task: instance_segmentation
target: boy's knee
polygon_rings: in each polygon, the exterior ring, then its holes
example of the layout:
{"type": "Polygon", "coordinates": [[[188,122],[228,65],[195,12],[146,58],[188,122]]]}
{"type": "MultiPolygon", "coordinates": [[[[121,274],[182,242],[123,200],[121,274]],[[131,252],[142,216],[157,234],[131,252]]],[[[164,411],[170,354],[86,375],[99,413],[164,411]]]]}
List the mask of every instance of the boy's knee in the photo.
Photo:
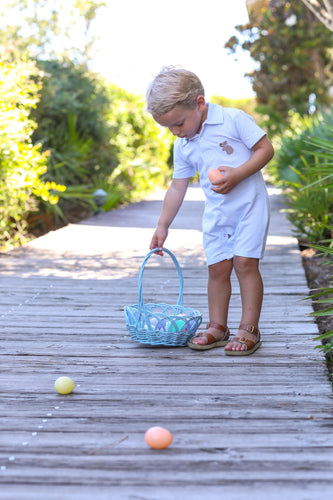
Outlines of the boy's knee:
{"type": "Polygon", "coordinates": [[[258,270],[258,266],[259,262],[258,259],[245,257],[238,256],[234,256],[234,268],[237,275],[240,274],[247,274],[254,271],[258,270]]]}
{"type": "Polygon", "coordinates": [[[231,272],[232,272],[233,264],[232,260],[225,260],[212,265],[208,265],[209,277],[214,280],[217,279],[226,278],[230,278],[231,272]]]}

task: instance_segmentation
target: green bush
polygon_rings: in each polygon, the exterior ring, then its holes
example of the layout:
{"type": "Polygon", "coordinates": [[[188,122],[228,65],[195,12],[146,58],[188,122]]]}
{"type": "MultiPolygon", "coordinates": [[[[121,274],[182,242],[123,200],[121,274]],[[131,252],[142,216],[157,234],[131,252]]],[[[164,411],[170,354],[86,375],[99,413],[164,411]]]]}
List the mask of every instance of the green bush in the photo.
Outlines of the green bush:
{"type": "Polygon", "coordinates": [[[43,72],[43,84],[40,100],[32,115],[39,125],[33,136],[34,140],[42,143],[44,149],[50,151],[46,173],[42,176],[46,181],[64,184],[67,188],[60,196],[59,204],[51,206],[47,204],[41,204],[39,218],[34,218],[35,231],[40,224],[44,232],[54,224],[58,226],[67,222],[74,215],[79,218],[90,214],[94,211],[93,192],[98,188],[103,188],[107,193],[107,201],[103,209],[108,210],[113,208],[120,202],[128,202],[138,200],[156,185],[164,184],[169,172],[167,164],[171,138],[161,130],[144,110],[144,102],[141,97],[130,94],[115,86],[105,83],[99,76],[69,62],[43,61],[38,64],[43,72]]]}
{"type": "Polygon", "coordinates": [[[44,151],[49,151],[47,170],[43,176],[43,181],[65,185],[66,189],[60,195],[59,203],[55,205],[43,202],[39,204],[39,215],[29,218],[31,228],[35,233],[45,232],[51,228],[63,225],[75,213],[76,220],[94,211],[92,183],[96,175],[108,175],[116,163],[112,148],[109,143],[110,131],[106,122],[106,117],[109,107],[109,101],[103,83],[97,75],[89,72],[83,67],[68,61],[54,61],[39,61],[38,65],[42,75],[42,85],[39,102],[32,112],[32,117],[39,124],[32,137],[34,143],[41,143],[44,151]]]}
{"type": "Polygon", "coordinates": [[[170,152],[173,141],[173,137],[169,131],[160,128],[145,110],[145,101],[142,97],[127,93],[114,85],[109,85],[109,97],[111,103],[108,122],[112,130],[112,136],[110,142],[114,149],[117,161],[117,166],[108,178],[109,190],[118,191],[125,202],[130,202],[141,198],[155,187],[165,185],[170,176],[170,168],[169,164],[170,152]]]}
{"type": "Polygon", "coordinates": [[[297,237],[302,241],[315,243],[330,236],[328,227],[331,223],[333,210],[332,179],[333,153],[332,149],[333,129],[333,115],[332,110],[311,118],[300,120],[293,130],[284,135],[277,149],[275,161],[269,171],[275,181],[283,187],[286,195],[287,214],[294,226],[297,237]]]}
{"type": "Polygon", "coordinates": [[[1,123],[0,168],[1,234],[0,245],[3,250],[9,243],[13,245],[24,242],[30,229],[35,234],[42,234],[71,220],[79,220],[94,213],[93,191],[102,187],[107,193],[107,199],[104,209],[108,210],[122,203],[137,201],[156,186],[164,185],[170,176],[170,149],[172,145],[172,135],[159,127],[145,110],[145,104],[142,97],[129,94],[113,85],[108,85],[98,77],[71,63],[43,61],[39,66],[15,53],[0,57],[0,113],[1,123]]]}
{"type": "Polygon", "coordinates": [[[49,188],[60,188],[55,184],[51,184],[40,181],[46,170],[48,151],[42,152],[39,144],[33,145],[31,137],[36,126],[35,122],[29,117],[30,110],[35,107],[38,100],[38,93],[40,89],[38,69],[33,61],[22,59],[19,54],[7,51],[0,54],[0,229],[0,246],[4,249],[14,244],[25,242],[27,235],[27,226],[26,217],[29,212],[36,210],[38,199],[48,200],[52,203],[57,201],[56,194],[50,197],[49,188]]]}
{"type": "Polygon", "coordinates": [[[87,71],[84,67],[76,65],[69,61],[64,62],[54,61],[39,61],[38,65],[43,74],[42,87],[40,94],[40,99],[32,115],[38,126],[33,135],[33,141],[42,143],[43,148],[50,151],[46,179],[58,182],[68,186],[89,183],[96,172],[109,172],[115,165],[115,159],[109,146],[110,129],[107,125],[106,118],[110,105],[104,84],[96,74],[87,71]]]}
{"type": "MultiPolygon", "coordinates": [[[[333,246],[333,229],[332,225],[333,215],[333,138],[332,114],[324,113],[310,128],[303,130],[302,139],[295,149],[300,149],[300,160],[298,168],[294,167],[295,178],[294,182],[287,182],[284,178],[284,184],[287,188],[287,193],[288,216],[296,229],[297,236],[318,252],[327,258],[325,264],[333,266],[333,246]],[[320,133],[322,137],[307,136],[310,131],[320,133]]],[[[329,286],[319,290],[307,298],[312,300],[317,309],[311,316],[333,316],[333,287],[329,286]]],[[[322,345],[317,345],[317,348],[322,349],[327,355],[329,360],[333,361],[333,330],[314,338],[322,341],[322,345]]],[[[292,158],[292,162],[296,165],[297,158],[292,158]]],[[[287,143],[292,146],[291,140],[287,143]]],[[[284,151],[283,156],[287,157],[284,151]]]]}
{"type": "Polygon", "coordinates": [[[274,159],[269,163],[269,172],[275,184],[282,186],[287,186],[289,182],[296,182],[300,179],[298,172],[307,171],[307,165],[313,161],[313,153],[322,148],[320,146],[310,148],[306,146],[306,141],[311,137],[330,140],[332,136],[329,127],[333,127],[333,107],[325,112],[323,111],[309,117],[302,117],[297,114],[293,115],[291,126],[279,138],[275,138],[274,141],[276,152],[274,159]]]}

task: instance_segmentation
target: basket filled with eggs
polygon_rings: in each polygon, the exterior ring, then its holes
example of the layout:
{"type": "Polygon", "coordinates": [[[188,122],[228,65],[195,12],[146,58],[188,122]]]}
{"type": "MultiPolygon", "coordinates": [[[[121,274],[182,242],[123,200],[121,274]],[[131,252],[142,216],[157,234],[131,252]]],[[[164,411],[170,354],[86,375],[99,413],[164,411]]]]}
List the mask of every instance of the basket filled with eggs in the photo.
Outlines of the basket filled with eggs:
{"type": "Polygon", "coordinates": [[[200,312],[190,307],[183,307],[183,278],[180,266],[174,254],[164,247],[163,251],[170,255],[175,265],[178,272],[179,284],[179,293],[177,302],[174,306],[166,303],[144,303],[142,288],[143,273],[148,260],[151,256],[160,249],[156,248],[147,254],[141,266],[138,281],[138,304],[125,306],[124,310],[127,328],[130,333],[132,340],[139,342],[142,344],[166,346],[185,346],[194,335],[202,320],[202,316],[200,312]]]}

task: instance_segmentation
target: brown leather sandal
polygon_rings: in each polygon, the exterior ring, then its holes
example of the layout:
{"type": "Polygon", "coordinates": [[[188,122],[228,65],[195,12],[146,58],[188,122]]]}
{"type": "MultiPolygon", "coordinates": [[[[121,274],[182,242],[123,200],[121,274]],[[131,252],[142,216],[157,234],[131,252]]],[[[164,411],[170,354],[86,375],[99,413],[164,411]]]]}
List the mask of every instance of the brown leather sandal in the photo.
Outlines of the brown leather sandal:
{"type": "Polygon", "coordinates": [[[245,337],[235,337],[228,343],[237,342],[246,346],[246,350],[225,350],[225,355],[238,356],[244,356],[249,355],[253,353],[261,346],[262,342],[260,339],[260,334],[259,329],[252,325],[244,324],[239,325],[239,330],[243,330],[256,336],[258,340],[253,341],[245,337]]]}
{"type": "Polygon", "coordinates": [[[209,322],[206,326],[206,331],[198,333],[195,337],[193,337],[187,345],[192,349],[199,350],[206,350],[211,349],[217,347],[222,347],[226,345],[229,340],[230,332],[228,328],[214,322],[209,322]],[[225,334],[222,339],[216,339],[216,337],[207,331],[210,328],[214,328],[221,331],[225,334]],[[191,341],[196,338],[206,338],[207,342],[206,344],[196,344],[191,341]]]}

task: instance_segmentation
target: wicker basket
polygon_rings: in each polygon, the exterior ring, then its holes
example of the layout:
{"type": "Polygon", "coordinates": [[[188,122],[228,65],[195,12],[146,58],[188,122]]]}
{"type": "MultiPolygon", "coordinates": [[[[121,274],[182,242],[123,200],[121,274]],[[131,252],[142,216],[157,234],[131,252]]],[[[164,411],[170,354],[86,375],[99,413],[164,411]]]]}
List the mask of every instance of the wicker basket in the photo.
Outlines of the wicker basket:
{"type": "Polygon", "coordinates": [[[126,326],[131,336],[132,340],[137,341],[143,344],[170,346],[185,346],[189,340],[193,337],[202,320],[202,316],[200,312],[188,307],[183,307],[183,279],[181,269],[175,256],[167,249],[163,247],[163,251],[169,254],[173,260],[178,272],[179,282],[179,293],[178,300],[176,305],[171,305],[164,303],[148,303],[144,304],[142,292],[142,279],[145,266],[150,256],[158,251],[158,247],[147,254],[142,264],[139,275],[138,284],[138,304],[127,306],[124,309],[126,321],[126,326]]]}

